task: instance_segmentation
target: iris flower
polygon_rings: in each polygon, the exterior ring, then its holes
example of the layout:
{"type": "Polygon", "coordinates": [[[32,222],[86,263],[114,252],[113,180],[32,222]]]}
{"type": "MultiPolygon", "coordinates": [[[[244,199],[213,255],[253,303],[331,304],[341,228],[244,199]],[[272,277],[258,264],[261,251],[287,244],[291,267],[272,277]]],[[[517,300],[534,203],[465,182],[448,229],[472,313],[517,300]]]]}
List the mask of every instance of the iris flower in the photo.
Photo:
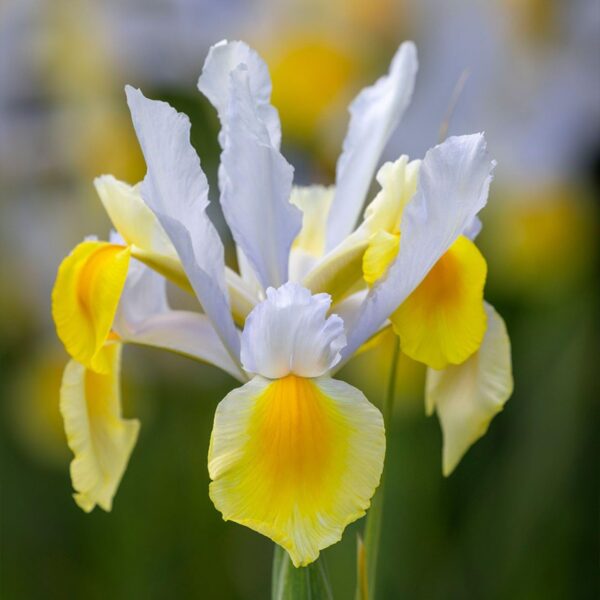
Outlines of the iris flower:
{"type": "MultiPolygon", "coordinates": [[[[281,131],[277,112],[270,103],[271,83],[265,63],[242,42],[221,42],[211,48],[197,86],[216,108],[221,124],[220,204],[236,245],[239,272],[225,266],[223,244],[207,214],[209,186],[190,142],[190,121],[164,102],[147,99],[138,89],[125,88],[133,122],[147,166],[145,179],[134,187],[106,175],[95,180],[97,191],[116,231],[107,242],[87,238],[60,265],[53,295],[53,314],[58,335],[72,358],[65,370],[61,392],[61,408],[73,459],[71,471],[76,503],[87,512],[97,505],[108,511],[136,441],[140,423],[122,417],[119,390],[120,353],[123,343],[145,344],[168,349],[216,365],[241,382],[217,406],[208,457],[211,499],[225,519],[241,523],[271,538],[288,552],[296,567],[316,560],[320,550],[339,540],[347,524],[363,516],[379,483],[386,452],[383,416],[356,388],[334,378],[335,372],[391,322],[396,328],[407,305],[428,316],[440,294],[419,293],[442,262],[467,243],[467,266],[478,266],[459,279],[461,292],[440,306],[461,321],[445,330],[436,311],[420,325],[435,332],[432,344],[460,333],[461,360],[479,343],[479,350],[458,367],[450,366],[430,378],[428,400],[443,417],[448,414],[463,445],[473,442],[473,424],[480,428],[499,403],[490,371],[498,368],[495,352],[486,350],[486,339],[506,335],[494,316],[482,317],[471,301],[481,290],[480,266],[467,239],[479,211],[485,206],[493,167],[482,134],[451,138],[428,152],[418,167],[404,158],[378,172],[383,189],[367,210],[363,223],[355,229],[383,149],[409,103],[418,66],[413,43],[401,44],[386,75],[359,94],[350,107],[350,124],[337,167],[335,187],[293,187],[293,169],[280,152],[281,131]],[[164,290],[168,279],[197,298],[198,312],[170,309],[164,290]],[[463,323],[470,333],[472,319],[479,328],[463,342],[463,323]]],[[[413,344],[418,326],[409,319],[407,345],[413,344]]]]}

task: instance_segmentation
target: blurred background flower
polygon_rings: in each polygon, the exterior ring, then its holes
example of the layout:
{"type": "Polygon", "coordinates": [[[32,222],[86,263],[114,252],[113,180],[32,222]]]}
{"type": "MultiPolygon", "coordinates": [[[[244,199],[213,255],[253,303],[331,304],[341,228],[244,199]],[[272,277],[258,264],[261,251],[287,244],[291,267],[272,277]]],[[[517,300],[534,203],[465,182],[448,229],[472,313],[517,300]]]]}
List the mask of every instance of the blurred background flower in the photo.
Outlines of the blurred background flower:
{"type": "MultiPolygon", "coordinates": [[[[83,515],[69,497],[68,460],[58,409],[58,384],[65,357],[50,322],[50,291],[60,259],[87,234],[107,235],[109,224],[93,191],[92,178],[107,172],[134,184],[146,171],[128,115],[122,86],[128,82],[188,113],[193,121],[192,137],[216,194],[217,117],[195,87],[208,46],[221,38],[244,39],[259,50],[270,65],[274,82],[273,102],[281,111],[286,156],[296,165],[299,180],[331,183],[347,118],[347,101],[385,69],[395,48],[404,38],[417,41],[421,67],[413,103],[387,150],[389,160],[404,152],[418,158],[438,140],[444,122],[449,134],[486,130],[490,150],[499,163],[480,242],[490,266],[486,296],[504,314],[512,340],[516,390],[505,410],[448,481],[440,477],[440,432],[436,420],[424,417],[422,367],[402,356],[395,418],[389,441],[388,497],[401,498],[396,507],[388,503],[380,590],[383,598],[595,598],[598,591],[597,381],[598,205],[600,150],[600,6],[596,0],[458,0],[452,1],[198,0],[4,0],[0,5],[0,403],[1,525],[0,587],[2,598],[137,597],[258,598],[268,591],[271,543],[243,528],[222,525],[207,496],[206,455],[214,408],[234,382],[217,370],[145,349],[126,349],[125,415],[138,415],[144,426],[112,513],[83,515]]],[[[382,394],[392,338],[358,357],[341,373],[377,404],[382,394]]],[[[338,597],[351,597],[356,525],[325,555],[338,597]]]]}

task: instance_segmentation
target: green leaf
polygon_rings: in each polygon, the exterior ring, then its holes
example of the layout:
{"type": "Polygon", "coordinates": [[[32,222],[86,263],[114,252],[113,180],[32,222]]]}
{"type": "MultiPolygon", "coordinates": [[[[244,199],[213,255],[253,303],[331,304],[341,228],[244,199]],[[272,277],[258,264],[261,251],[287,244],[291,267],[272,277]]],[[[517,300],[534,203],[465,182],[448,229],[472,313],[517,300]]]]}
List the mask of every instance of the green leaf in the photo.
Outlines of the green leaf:
{"type": "Polygon", "coordinates": [[[307,567],[295,568],[292,563],[286,551],[276,544],[274,553],[272,579],[272,600],[333,600],[332,594],[324,563],[322,557],[307,567]]]}

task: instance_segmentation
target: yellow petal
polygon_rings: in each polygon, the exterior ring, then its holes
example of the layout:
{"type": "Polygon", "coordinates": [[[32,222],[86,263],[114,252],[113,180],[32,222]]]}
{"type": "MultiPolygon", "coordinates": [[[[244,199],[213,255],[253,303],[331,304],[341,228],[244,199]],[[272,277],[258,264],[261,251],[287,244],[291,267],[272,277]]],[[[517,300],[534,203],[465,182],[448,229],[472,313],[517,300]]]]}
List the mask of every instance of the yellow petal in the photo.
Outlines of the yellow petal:
{"type": "Polygon", "coordinates": [[[139,432],[139,421],[122,419],[119,383],[121,344],[109,343],[106,348],[106,355],[110,368],[108,374],[99,374],[89,370],[74,360],[68,363],[63,375],[60,404],[68,445],[75,455],[71,465],[71,475],[75,501],[85,512],[89,512],[97,505],[107,511],[111,510],[113,498],[128,462],[139,432]]]}
{"type": "Polygon", "coordinates": [[[393,234],[383,230],[380,230],[371,237],[369,241],[369,245],[363,257],[363,276],[365,280],[369,285],[373,285],[376,281],[385,275],[388,267],[393,261],[397,255],[399,248],[399,242],[400,238],[399,234],[393,234]]]}
{"type": "Polygon", "coordinates": [[[292,246],[293,249],[300,249],[313,256],[321,257],[325,249],[326,222],[335,190],[333,186],[327,187],[314,185],[305,187],[293,187],[290,202],[301,210],[303,216],[302,227],[292,246]]]}
{"type": "Polygon", "coordinates": [[[59,268],[52,295],[52,312],[58,336],[71,356],[87,367],[101,373],[109,373],[110,363],[103,347],[109,336],[128,271],[130,250],[119,245],[97,241],[83,241],[63,261],[59,268]]]}
{"type": "Polygon", "coordinates": [[[486,304],[485,306],[488,317],[488,327],[482,344],[478,352],[461,365],[451,366],[441,371],[428,369],[426,387],[426,405],[429,413],[435,408],[439,416],[443,433],[443,474],[449,475],[472,444],[485,434],[492,419],[501,410],[512,393],[513,388],[510,343],[504,322],[492,307],[486,304]]]}
{"type": "Polygon", "coordinates": [[[209,452],[210,496],[223,518],[243,524],[267,536],[287,550],[296,567],[306,565],[317,558],[320,550],[338,541],[347,525],[363,515],[379,482],[385,453],[384,425],[380,412],[366,400],[362,392],[343,382],[327,378],[308,379],[290,375],[274,381],[256,377],[242,387],[232,391],[217,407],[209,452]]]}
{"type": "Polygon", "coordinates": [[[434,266],[422,282],[400,307],[396,310],[391,319],[395,332],[399,335],[403,352],[410,357],[439,370],[450,364],[461,364],[479,348],[486,329],[486,315],[483,303],[483,292],[487,270],[486,262],[474,243],[462,235],[434,266]]]}

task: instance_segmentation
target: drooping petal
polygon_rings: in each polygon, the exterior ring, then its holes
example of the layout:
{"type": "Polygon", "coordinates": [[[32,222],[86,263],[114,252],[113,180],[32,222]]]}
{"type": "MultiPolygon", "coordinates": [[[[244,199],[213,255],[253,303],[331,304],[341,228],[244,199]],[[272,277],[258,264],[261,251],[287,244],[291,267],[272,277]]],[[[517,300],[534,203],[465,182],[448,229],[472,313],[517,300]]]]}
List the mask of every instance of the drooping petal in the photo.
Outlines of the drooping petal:
{"type": "Polygon", "coordinates": [[[347,525],[364,515],[380,479],[385,451],[384,423],[380,413],[359,390],[343,382],[327,378],[307,379],[291,375],[273,382],[258,376],[242,387],[232,391],[217,407],[209,452],[210,497],[225,519],[245,525],[269,537],[288,551],[295,567],[306,565],[318,558],[319,551],[338,541],[347,525]]]}
{"type": "Polygon", "coordinates": [[[105,349],[110,368],[106,374],[99,374],[89,370],[73,359],[65,367],[61,389],[60,407],[63,418],[68,444],[75,456],[71,464],[71,475],[75,501],[86,512],[90,512],[97,504],[106,511],[111,511],[113,499],[137,439],[140,425],[138,420],[123,419],[121,415],[120,384],[120,344],[110,342],[105,349]]]}
{"type": "Polygon", "coordinates": [[[348,332],[348,346],[343,350],[344,357],[348,357],[382,325],[419,284],[438,260],[464,231],[486,202],[495,162],[489,159],[483,134],[448,138],[445,142],[428,151],[419,169],[419,179],[416,192],[405,208],[401,221],[400,248],[396,259],[390,266],[385,277],[377,282],[371,290],[352,329],[348,332]]]}
{"type": "Polygon", "coordinates": [[[293,174],[293,169],[271,141],[265,123],[260,119],[255,99],[252,95],[250,73],[246,65],[241,64],[230,73],[229,101],[224,124],[224,146],[219,174],[223,212],[236,243],[243,251],[263,288],[282,285],[288,278],[288,264],[291,245],[301,229],[302,213],[290,203],[293,174]]]}
{"type": "Polygon", "coordinates": [[[244,370],[270,378],[279,378],[291,373],[304,377],[317,377],[324,374],[340,360],[340,352],[346,343],[342,319],[335,315],[327,316],[332,299],[326,294],[311,295],[310,291],[295,283],[289,282],[277,289],[268,288],[266,300],[257,305],[247,318],[241,341],[241,359],[244,370]]]}
{"type": "Polygon", "coordinates": [[[451,364],[460,364],[477,351],[483,339],[486,327],[486,318],[483,297],[487,268],[485,260],[473,242],[461,235],[450,248],[438,261],[419,285],[392,315],[391,319],[395,332],[400,338],[402,351],[411,358],[436,369],[442,369],[451,364]]]}
{"type": "Polygon", "coordinates": [[[372,86],[365,89],[355,98],[350,107],[350,123],[336,170],[336,192],[327,223],[327,248],[332,249],[354,230],[380,157],[388,140],[400,121],[411,100],[417,68],[416,48],[412,42],[405,42],[400,47],[393,58],[388,74],[380,79],[372,86]]]}
{"type": "Polygon", "coordinates": [[[64,259],[59,268],[52,294],[52,313],[58,336],[71,356],[87,367],[101,373],[107,373],[111,367],[104,349],[104,345],[109,336],[127,274],[130,258],[130,248],[105,242],[89,240],[81,243],[64,259]]]}
{"type": "MultiPolygon", "coordinates": [[[[235,41],[229,42],[224,40],[211,47],[204,64],[202,73],[198,81],[198,89],[206,96],[216,109],[223,128],[227,120],[227,115],[230,92],[230,73],[242,64],[246,66],[249,76],[249,82],[251,94],[255,102],[255,106],[258,117],[264,124],[268,131],[271,144],[274,148],[279,149],[281,138],[281,127],[277,111],[270,103],[272,87],[268,67],[257,52],[241,41],[235,41]]],[[[224,129],[220,135],[220,144],[224,147],[224,129]]]]}
{"type": "Polygon", "coordinates": [[[142,197],[156,216],[175,248],[195,293],[223,343],[235,362],[239,356],[239,337],[231,316],[225,280],[224,249],[218,234],[206,213],[208,202],[208,185],[197,155],[190,143],[190,122],[186,116],[177,112],[166,103],[145,98],[141,92],[128,86],[126,92],[134,125],[147,165],[147,173],[141,188],[142,197]]]}
{"type": "Polygon", "coordinates": [[[115,317],[114,328],[123,342],[140,344],[173,351],[216,366],[244,383],[248,379],[239,366],[233,361],[220,340],[212,324],[206,315],[189,311],[173,310],[168,305],[164,278],[139,262],[132,261],[117,313],[115,317]]]}
{"type": "Polygon", "coordinates": [[[443,433],[443,473],[447,476],[452,472],[471,445],[485,434],[493,417],[502,410],[513,389],[510,344],[505,325],[502,319],[490,305],[486,303],[485,308],[487,315],[487,330],[479,351],[461,365],[452,365],[441,371],[428,369],[426,384],[426,406],[429,414],[435,409],[439,416],[443,433]]]}

